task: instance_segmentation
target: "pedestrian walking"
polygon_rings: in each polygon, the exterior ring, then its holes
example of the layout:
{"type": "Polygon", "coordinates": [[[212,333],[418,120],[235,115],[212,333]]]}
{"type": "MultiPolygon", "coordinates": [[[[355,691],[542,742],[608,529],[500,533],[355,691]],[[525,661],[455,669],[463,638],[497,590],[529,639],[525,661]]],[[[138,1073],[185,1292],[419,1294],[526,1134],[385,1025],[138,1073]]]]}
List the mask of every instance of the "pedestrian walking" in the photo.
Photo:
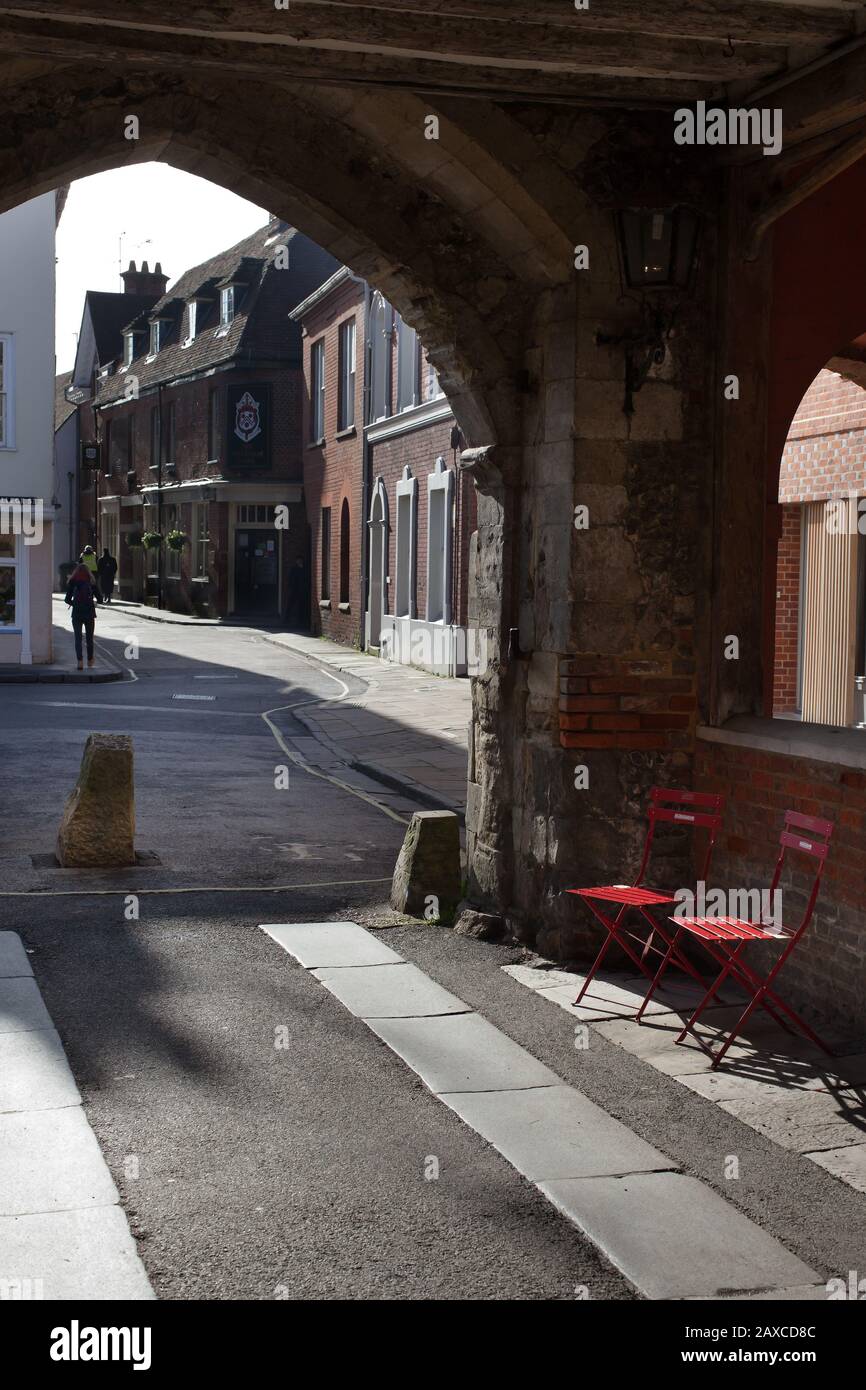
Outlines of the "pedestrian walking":
{"type": "Polygon", "coordinates": [[[97,558],[94,550],[92,546],[86,545],[83,551],[79,558],[79,563],[85,565],[92,576],[95,584],[97,573],[97,558]]]}
{"type": "Polygon", "coordinates": [[[97,562],[97,573],[103,602],[111,604],[116,573],[118,568],[117,560],[110,553],[106,546],[97,562]]]}
{"type": "Polygon", "coordinates": [[[96,610],[96,596],[94,582],[88,567],[82,561],[71,573],[66,590],[65,601],[71,608],[71,614],[78,670],[83,670],[83,653],[82,630],[86,636],[87,656],[88,667],[92,668],[95,664],[94,655],[94,633],[96,610]]]}

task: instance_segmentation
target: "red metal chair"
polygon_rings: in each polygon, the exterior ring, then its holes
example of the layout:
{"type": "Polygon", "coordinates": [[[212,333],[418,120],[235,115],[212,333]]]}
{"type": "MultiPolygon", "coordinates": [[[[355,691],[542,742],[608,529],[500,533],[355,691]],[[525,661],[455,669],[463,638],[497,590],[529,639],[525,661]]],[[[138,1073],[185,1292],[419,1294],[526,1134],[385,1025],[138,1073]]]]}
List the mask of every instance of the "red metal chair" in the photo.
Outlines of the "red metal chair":
{"type": "Polygon", "coordinates": [[[570,888],[566,892],[582,897],[606,932],[606,937],[575,1001],[575,1005],[579,1004],[603,962],[614,940],[648,979],[654,979],[645,959],[652,950],[693,977],[705,988],[705,982],[697,970],[674,946],[673,936],[665,926],[651,916],[649,908],[676,902],[675,896],[643,887],[657,823],[666,822],[708,829],[710,833],[700,876],[700,880],[706,881],[717,833],[721,825],[724,797],[717,794],[655,787],[651,789],[647,832],[640,866],[633,886],[615,885],[592,888],[570,888]],[[623,920],[629,909],[637,909],[650,929],[645,939],[623,926],[623,920]],[[619,912],[613,918],[594,905],[593,900],[619,905],[619,912]],[[653,943],[656,933],[662,938],[667,949],[664,953],[653,943]],[[639,957],[629,942],[635,940],[642,949],[639,957]]]}
{"type": "Polygon", "coordinates": [[[784,817],[784,828],[780,836],[780,849],[770,891],[771,899],[778,887],[786,854],[790,850],[817,859],[817,867],[802,921],[796,929],[782,927],[775,932],[733,916],[670,918],[677,930],[653,980],[638,1014],[639,1021],[670,961],[680,956],[679,941],[684,931],[700,942],[721,969],[699,1005],[676,1039],[679,1044],[690,1031],[713,1060],[711,1070],[717,1067],[737,1035],[742,1031],[756,1007],[760,1005],[778,1022],[785,1024],[784,1015],[829,1056],[831,1051],[816,1034],[770,987],[807,929],[812,917],[833,830],[832,822],[787,810],[784,817]],[[750,1001],[721,1047],[715,1052],[695,1030],[695,1024],[730,974],[751,996],[750,1001]],[[745,946],[754,941],[786,944],[765,978],[740,959],[745,946]]]}

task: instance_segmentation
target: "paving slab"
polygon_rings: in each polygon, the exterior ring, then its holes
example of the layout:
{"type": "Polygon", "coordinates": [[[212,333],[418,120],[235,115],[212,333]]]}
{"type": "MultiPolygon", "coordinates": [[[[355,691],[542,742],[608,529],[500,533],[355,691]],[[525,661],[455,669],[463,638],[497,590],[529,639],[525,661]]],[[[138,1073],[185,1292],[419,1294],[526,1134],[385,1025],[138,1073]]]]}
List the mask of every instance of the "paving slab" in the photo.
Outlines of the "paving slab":
{"type": "Polygon", "coordinates": [[[822,1092],[851,1098],[866,1081],[866,1058],[861,1056],[839,1059],[827,1059],[823,1064],[804,1059],[771,1057],[760,1063],[759,1056],[753,1054],[751,1063],[745,1062],[741,1068],[733,1064],[716,1071],[681,1079],[689,1088],[710,1099],[718,1101],[764,1098],[775,1101],[783,1092],[822,1092]]]}
{"type": "Polygon", "coordinates": [[[0,978],[0,1034],[50,1029],[52,1022],[41,996],[38,986],[33,978],[0,978]]]}
{"type": "Polygon", "coordinates": [[[641,1173],[621,1178],[596,1177],[566,1179],[539,1184],[543,1193],[594,1241],[618,1269],[649,1299],[712,1298],[818,1284],[820,1276],[713,1190],[683,1173],[641,1173]]]}
{"type": "Polygon", "coordinates": [[[458,1014],[472,1012],[468,1005],[444,989],[412,963],[400,962],[379,966],[315,968],[311,973],[354,1014],[361,1018],[395,1018],[458,1014]]]}
{"type": "Polygon", "coordinates": [[[19,935],[9,931],[0,931],[0,978],[33,977],[33,971],[19,935]]]}
{"type": "Polygon", "coordinates": [[[477,1013],[432,1018],[367,1020],[368,1026],[419,1075],[434,1094],[471,1091],[516,1090],[539,1086],[562,1085],[561,1078],[477,1013]]]}
{"type": "Polygon", "coordinates": [[[440,1093],[440,1099],[496,1148],[519,1171],[533,1181],[671,1169],[677,1165],[575,1089],[562,1085],[519,1091],[440,1093]]]}
{"type": "MultiPolygon", "coordinates": [[[[645,991],[635,989],[624,983],[606,981],[599,985],[595,979],[579,1005],[573,1003],[583,982],[578,978],[576,983],[555,986],[535,991],[541,996],[557,1004],[571,1016],[585,1022],[603,1021],[623,1017],[633,1020],[642,1003],[645,991]]],[[[651,1000],[643,1017],[651,1017],[669,1013],[670,1006],[651,1000]]]]}
{"type": "Polygon", "coordinates": [[[0,1215],[8,1216],[111,1204],[118,1200],[118,1194],[94,1134],[80,1105],[62,1109],[0,1115],[0,1215]]]}
{"type": "Polygon", "coordinates": [[[0,1113],[43,1110],[79,1105],[81,1099],[58,1034],[53,1029],[0,1034],[0,1113]]]}
{"type": "Polygon", "coordinates": [[[808,1158],[858,1191],[866,1193],[866,1135],[863,1143],[852,1144],[833,1149],[807,1153],[808,1158]]]}
{"type": "Polygon", "coordinates": [[[847,1103],[843,1096],[835,1096],[822,1092],[781,1093],[777,1098],[762,1097],[722,1101],[719,1107],[783,1147],[804,1154],[815,1151],[847,1146],[860,1137],[866,1143],[866,1107],[857,1093],[852,1093],[847,1103]]]}
{"type": "Polygon", "coordinates": [[[691,1073],[706,1074],[710,1060],[697,1042],[690,1038],[680,1045],[675,1045],[674,1040],[682,1025],[677,1016],[668,1014],[647,1019],[639,1026],[633,1019],[621,1019],[599,1022],[594,1030],[604,1037],[663,1073],[675,1077],[685,1076],[691,1073]]]}
{"type": "Polygon", "coordinates": [[[352,922],[313,922],[315,923],[264,924],[259,927],[306,968],[371,966],[400,962],[404,959],[362,927],[352,922]]]}
{"type": "Polygon", "coordinates": [[[122,1210],[114,1204],[77,1210],[0,1217],[0,1279],[38,1279],[42,1281],[42,1295],[45,1300],[151,1300],[155,1298],[122,1210]]]}

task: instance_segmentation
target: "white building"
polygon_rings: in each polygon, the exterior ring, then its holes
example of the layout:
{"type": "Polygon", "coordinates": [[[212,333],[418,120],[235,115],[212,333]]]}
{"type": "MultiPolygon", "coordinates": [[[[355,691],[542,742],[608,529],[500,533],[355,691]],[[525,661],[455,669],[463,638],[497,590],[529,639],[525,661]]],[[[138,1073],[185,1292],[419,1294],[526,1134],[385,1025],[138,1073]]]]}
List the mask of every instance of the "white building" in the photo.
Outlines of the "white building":
{"type": "Polygon", "coordinates": [[[65,190],[38,197],[0,216],[0,665],[51,662],[51,614],[54,500],[54,392],[55,228],[65,197],[65,190]]]}

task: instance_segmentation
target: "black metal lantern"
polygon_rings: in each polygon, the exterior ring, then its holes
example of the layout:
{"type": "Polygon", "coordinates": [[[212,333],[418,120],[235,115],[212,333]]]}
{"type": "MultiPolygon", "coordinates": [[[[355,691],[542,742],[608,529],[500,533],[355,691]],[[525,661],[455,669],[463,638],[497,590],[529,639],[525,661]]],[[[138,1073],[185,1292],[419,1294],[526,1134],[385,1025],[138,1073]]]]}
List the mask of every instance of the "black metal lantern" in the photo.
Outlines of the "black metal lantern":
{"type": "Polygon", "coordinates": [[[692,209],[684,206],[670,208],[652,209],[623,209],[616,214],[624,277],[629,288],[637,289],[670,288],[684,288],[690,282],[697,247],[699,218],[692,209]]]}

